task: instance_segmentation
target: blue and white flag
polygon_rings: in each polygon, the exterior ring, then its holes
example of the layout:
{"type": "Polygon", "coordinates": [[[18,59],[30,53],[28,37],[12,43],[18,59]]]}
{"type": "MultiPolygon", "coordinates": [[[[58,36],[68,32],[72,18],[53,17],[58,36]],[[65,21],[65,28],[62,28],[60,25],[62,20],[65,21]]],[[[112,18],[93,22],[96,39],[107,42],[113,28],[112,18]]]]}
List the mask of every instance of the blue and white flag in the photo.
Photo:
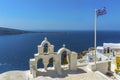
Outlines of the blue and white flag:
{"type": "Polygon", "coordinates": [[[106,10],[105,6],[103,9],[99,9],[96,11],[96,15],[99,16],[103,15],[107,13],[106,10]]]}

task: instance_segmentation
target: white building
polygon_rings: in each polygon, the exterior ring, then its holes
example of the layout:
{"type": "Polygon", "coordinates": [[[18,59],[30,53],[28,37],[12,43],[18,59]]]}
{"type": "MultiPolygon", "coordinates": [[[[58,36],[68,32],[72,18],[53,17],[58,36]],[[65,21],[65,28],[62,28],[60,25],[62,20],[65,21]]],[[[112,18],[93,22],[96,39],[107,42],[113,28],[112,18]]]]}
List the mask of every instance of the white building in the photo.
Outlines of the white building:
{"type": "Polygon", "coordinates": [[[102,46],[98,46],[97,48],[97,52],[102,53],[104,53],[104,48],[102,46]]]}
{"type": "Polygon", "coordinates": [[[120,52],[120,43],[103,43],[103,46],[99,46],[97,47],[97,51],[100,53],[114,53],[112,52],[117,53],[119,54],[120,52]]]}
{"type": "Polygon", "coordinates": [[[104,43],[104,45],[103,43],[104,53],[111,53],[116,54],[120,54],[120,43],[104,43]]]}
{"type": "MultiPolygon", "coordinates": [[[[104,61],[104,60],[108,60],[108,59],[114,59],[114,57],[115,55],[120,55],[120,43],[103,43],[103,46],[97,46],[97,49],[96,49],[96,57],[97,57],[97,60],[101,60],[104,61]],[[103,54],[105,54],[104,56],[103,54]],[[106,56],[105,56],[106,55],[106,56]]],[[[94,55],[95,52],[94,51],[91,51],[87,54],[87,61],[91,62],[94,61],[93,59],[95,58],[94,55]]]]}

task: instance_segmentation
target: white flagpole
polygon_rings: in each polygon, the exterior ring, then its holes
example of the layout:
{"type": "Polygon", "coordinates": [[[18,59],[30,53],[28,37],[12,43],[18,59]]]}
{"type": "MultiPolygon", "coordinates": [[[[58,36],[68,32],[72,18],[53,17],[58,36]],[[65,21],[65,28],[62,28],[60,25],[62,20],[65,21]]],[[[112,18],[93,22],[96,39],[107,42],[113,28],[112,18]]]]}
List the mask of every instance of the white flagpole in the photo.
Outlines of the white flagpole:
{"type": "Polygon", "coordinates": [[[97,71],[96,60],[96,33],[97,21],[97,16],[96,12],[97,10],[95,8],[95,14],[94,18],[95,16],[94,21],[94,42],[95,54],[94,53],[95,57],[95,67],[97,71]]]}

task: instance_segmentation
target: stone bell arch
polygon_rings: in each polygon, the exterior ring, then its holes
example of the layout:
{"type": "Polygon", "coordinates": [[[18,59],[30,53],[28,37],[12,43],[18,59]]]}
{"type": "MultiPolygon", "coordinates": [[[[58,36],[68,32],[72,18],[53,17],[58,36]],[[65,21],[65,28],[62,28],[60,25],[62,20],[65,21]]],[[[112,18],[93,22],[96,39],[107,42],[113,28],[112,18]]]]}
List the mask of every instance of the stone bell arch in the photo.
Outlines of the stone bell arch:
{"type": "Polygon", "coordinates": [[[48,46],[48,52],[46,54],[50,53],[48,54],[53,53],[54,53],[54,45],[51,45],[51,44],[47,39],[46,37],[42,42],[41,45],[38,46],[38,53],[41,54],[45,54],[44,49],[44,45],[47,44],[48,46]]]}
{"type": "Polygon", "coordinates": [[[64,46],[57,51],[59,52],[54,52],[54,45],[51,45],[51,44],[47,39],[46,37],[39,46],[38,44],[38,53],[36,54],[34,54],[34,58],[32,60],[31,58],[29,63],[30,69],[30,73],[33,75],[34,79],[37,75],[38,70],[37,67],[39,58],[40,60],[41,58],[44,66],[44,68],[47,72],[47,67],[49,63],[49,61],[52,57],[54,60],[53,59],[53,64],[54,66],[53,65],[55,72],[59,73],[57,74],[62,74],[61,61],[61,56],[64,51],[68,52],[67,53],[67,59],[69,63],[69,66],[68,66],[70,70],[76,70],[77,68],[77,53],[69,50],[70,49],[65,48],[65,45],[62,45],[64,46]],[[48,51],[46,52],[44,52],[44,46],[45,44],[49,45],[47,47],[48,51]]]}
{"type": "Polygon", "coordinates": [[[70,70],[76,70],[77,68],[77,53],[73,52],[66,48],[65,47],[64,45],[63,48],[60,48],[57,53],[58,57],[57,55],[56,63],[56,67],[57,73],[62,74],[61,61],[61,56],[64,51],[68,52],[67,53],[68,66],[70,70]]]}
{"type": "MultiPolygon", "coordinates": [[[[53,64],[55,66],[54,64],[56,60],[55,60],[56,59],[55,56],[56,56],[54,50],[54,45],[51,45],[51,44],[47,39],[46,37],[39,46],[38,44],[38,53],[36,54],[34,54],[34,58],[32,59],[30,59],[30,73],[34,75],[32,76],[35,77],[37,76],[38,68],[37,70],[37,65],[39,65],[38,62],[39,59],[42,59],[42,62],[44,66],[44,68],[47,72],[47,67],[49,63],[49,59],[52,58],[54,59],[54,60],[53,64]],[[44,52],[44,45],[47,44],[48,46],[48,51],[46,52],[44,52]]],[[[56,71],[56,68],[55,69],[56,71]]]]}

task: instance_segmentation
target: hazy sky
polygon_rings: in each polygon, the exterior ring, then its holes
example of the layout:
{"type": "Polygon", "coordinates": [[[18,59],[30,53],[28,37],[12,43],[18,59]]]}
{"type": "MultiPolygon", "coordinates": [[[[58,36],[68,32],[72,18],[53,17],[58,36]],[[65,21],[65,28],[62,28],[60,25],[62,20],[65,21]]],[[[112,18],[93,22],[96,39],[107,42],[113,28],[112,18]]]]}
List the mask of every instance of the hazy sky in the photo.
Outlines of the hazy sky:
{"type": "Polygon", "coordinates": [[[15,28],[19,29],[34,30],[93,30],[94,22],[94,10],[95,8],[100,9],[105,6],[107,10],[107,14],[99,17],[97,20],[97,29],[100,30],[120,30],[120,0],[0,0],[0,26],[3,27],[15,28]]]}

